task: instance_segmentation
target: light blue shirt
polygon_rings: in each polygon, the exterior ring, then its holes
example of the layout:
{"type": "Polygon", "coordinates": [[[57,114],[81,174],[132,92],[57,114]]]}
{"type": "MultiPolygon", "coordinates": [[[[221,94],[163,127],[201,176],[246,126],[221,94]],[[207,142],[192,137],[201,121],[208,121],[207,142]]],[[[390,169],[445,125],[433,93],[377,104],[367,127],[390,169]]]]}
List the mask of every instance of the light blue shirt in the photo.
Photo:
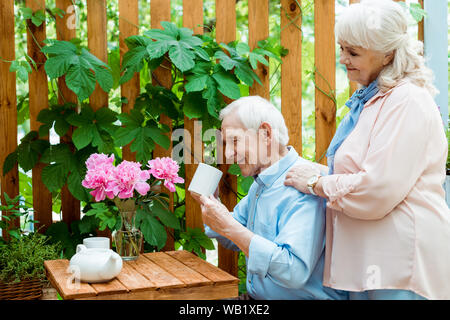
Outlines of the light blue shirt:
{"type": "MultiPolygon", "coordinates": [[[[307,161],[300,157],[293,147],[289,147],[288,154],[255,177],[255,181],[251,186],[247,195],[236,206],[232,214],[236,220],[255,234],[251,240],[247,262],[247,290],[250,296],[256,299],[348,299],[348,293],[322,286],[325,245],[325,200],[318,197],[301,193],[294,188],[284,185],[285,176],[291,167],[298,163],[307,161]]],[[[220,235],[205,225],[205,232],[210,237],[215,238],[226,248],[234,250],[240,250],[233,242],[220,235]]]]}

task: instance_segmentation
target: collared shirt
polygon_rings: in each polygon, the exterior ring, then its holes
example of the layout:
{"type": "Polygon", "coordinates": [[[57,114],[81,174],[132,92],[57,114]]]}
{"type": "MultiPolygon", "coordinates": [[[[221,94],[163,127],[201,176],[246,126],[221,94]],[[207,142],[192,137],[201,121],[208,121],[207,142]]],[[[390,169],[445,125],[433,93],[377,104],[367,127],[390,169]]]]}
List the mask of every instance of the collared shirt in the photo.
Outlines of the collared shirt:
{"type": "MultiPolygon", "coordinates": [[[[247,195],[237,205],[232,213],[233,217],[240,223],[254,233],[249,248],[249,256],[247,260],[247,291],[254,299],[347,299],[347,293],[324,287],[322,283],[324,261],[325,229],[325,201],[317,197],[301,193],[294,188],[284,185],[285,176],[291,167],[298,163],[308,161],[301,158],[292,146],[288,154],[255,177],[255,181],[251,186],[247,195]]],[[[231,241],[221,236],[205,225],[205,232],[210,237],[215,237],[225,247],[230,249],[239,250],[231,241]]]]}
{"type": "Polygon", "coordinates": [[[445,202],[443,185],[448,147],[442,120],[435,102],[427,90],[414,84],[405,78],[397,86],[386,92],[380,92],[367,102],[354,129],[336,152],[334,174],[321,178],[324,193],[328,196],[327,212],[326,253],[324,276],[324,284],[334,288],[351,291],[382,289],[394,289],[409,290],[429,299],[450,299],[450,210],[445,202]]]}

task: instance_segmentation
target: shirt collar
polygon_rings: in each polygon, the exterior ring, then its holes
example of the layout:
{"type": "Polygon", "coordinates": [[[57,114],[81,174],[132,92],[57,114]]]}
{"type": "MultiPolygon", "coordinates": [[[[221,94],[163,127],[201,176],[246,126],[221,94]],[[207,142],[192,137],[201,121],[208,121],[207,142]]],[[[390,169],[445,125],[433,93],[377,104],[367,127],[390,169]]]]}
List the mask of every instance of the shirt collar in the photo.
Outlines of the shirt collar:
{"type": "Polygon", "coordinates": [[[408,82],[408,79],[404,78],[405,79],[400,80],[394,87],[384,92],[381,91],[381,90],[369,100],[367,102],[364,107],[368,107],[369,106],[378,99],[386,96],[391,93],[394,89],[408,82]]]}
{"type": "Polygon", "coordinates": [[[252,176],[259,185],[263,185],[267,187],[270,187],[286,170],[290,168],[292,164],[298,160],[299,156],[295,149],[291,146],[288,146],[288,153],[281,159],[264,170],[258,175],[252,176]]]}

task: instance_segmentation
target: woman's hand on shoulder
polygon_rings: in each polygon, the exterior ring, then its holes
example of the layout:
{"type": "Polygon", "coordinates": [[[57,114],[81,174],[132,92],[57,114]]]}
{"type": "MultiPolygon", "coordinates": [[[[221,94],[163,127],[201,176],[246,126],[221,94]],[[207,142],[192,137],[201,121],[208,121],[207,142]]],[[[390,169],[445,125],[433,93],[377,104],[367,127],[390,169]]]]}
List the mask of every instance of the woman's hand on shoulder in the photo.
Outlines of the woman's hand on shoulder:
{"type": "Polygon", "coordinates": [[[310,178],[315,175],[320,175],[320,171],[318,166],[313,163],[301,163],[292,167],[288,172],[286,176],[284,184],[287,186],[291,186],[301,192],[306,194],[310,194],[309,189],[308,191],[307,183],[310,178]]]}

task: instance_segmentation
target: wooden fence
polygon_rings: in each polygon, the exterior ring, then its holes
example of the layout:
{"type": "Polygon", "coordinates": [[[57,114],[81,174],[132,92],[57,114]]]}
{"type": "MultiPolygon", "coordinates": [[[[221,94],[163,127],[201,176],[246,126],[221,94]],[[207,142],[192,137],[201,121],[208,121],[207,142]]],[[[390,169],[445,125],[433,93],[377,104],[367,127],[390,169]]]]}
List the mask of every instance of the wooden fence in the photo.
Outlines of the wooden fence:
{"type": "MultiPolygon", "coordinates": [[[[301,55],[301,30],[296,26],[301,25],[301,15],[300,0],[281,0],[281,44],[290,51],[284,59],[281,68],[281,108],[289,130],[291,144],[301,153],[302,147],[302,127],[301,112],[302,108],[301,55]]],[[[317,88],[328,88],[335,91],[335,41],[334,36],[335,12],[335,1],[325,0],[316,0],[314,4],[315,16],[315,65],[320,74],[315,80],[317,88]]],[[[0,169],[7,154],[14,151],[17,145],[17,123],[16,74],[9,71],[10,63],[0,62],[0,169]]],[[[46,37],[46,26],[44,22],[39,28],[30,23],[27,37],[28,55],[38,62],[38,68],[31,73],[29,81],[30,130],[38,130],[39,124],[36,119],[39,111],[48,107],[48,81],[43,65],[45,58],[36,42],[41,44],[46,37]]],[[[88,45],[91,52],[103,61],[107,62],[107,31],[106,0],[87,0],[88,45]]],[[[326,150],[336,129],[336,106],[330,98],[316,88],[315,100],[316,110],[316,151],[317,159],[326,150]]],[[[249,47],[254,48],[257,42],[269,36],[269,0],[248,0],[248,17],[249,47]]],[[[0,57],[5,60],[15,60],[14,11],[14,0],[1,0],[0,5],[0,57]]],[[[139,0],[116,0],[119,8],[119,32],[120,53],[121,59],[128,49],[124,41],[128,36],[138,34],[139,0]]],[[[228,43],[236,38],[236,0],[216,0],[216,41],[228,43]]],[[[33,200],[35,211],[35,219],[48,226],[52,223],[52,214],[51,195],[40,179],[42,164],[32,170],[33,200]]],[[[194,29],[196,34],[203,33],[203,15],[203,0],[183,0],[183,26],[194,29]]],[[[62,194],[62,220],[68,223],[80,219],[80,202],[64,187],[62,194]]],[[[160,28],[160,21],[171,21],[170,0],[150,0],[151,28],[160,28]]],[[[126,97],[129,102],[121,107],[123,112],[129,111],[133,106],[135,99],[140,92],[139,75],[135,75],[131,80],[121,86],[121,96],[126,97]]],[[[186,192],[186,226],[203,228],[199,205],[186,192]]],[[[250,88],[250,94],[269,98],[269,68],[259,63],[257,73],[263,83],[250,88]]],[[[18,166],[1,178],[1,191],[13,196],[17,195],[19,191],[18,166]]],[[[237,254],[219,247],[219,267],[233,274],[237,275],[237,254]]],[[[75,37],[76,30],[68,27],[69,14],[62,18],[56,17],[57,40],[69,40],[75,37]]],[[[89,100],[93,108],[97,109],[108,104],[108,96],[98,85],[89,100]]],[[[236,205],[236,195],[222,184],[221,189],[221,199],[230,210],[236,205]]],[[[63,79],[59,79],[60,101],[77,102],[75,94],[67,88],[63,79]]],[[[167,70],[162,68],[156,70],[158,78],[163,85],[170,85],[171,77],[167,70]]],[[[26,6],[35,11],[45,8],[45,0],[26,0],[26,6]]],[[[221,165],[224,175],[224,180],[236,190],[236,176],[227,174],[227,165],[221,165]]],[[[185,129],[189,130],[194,141],[202,138],[194,135],[194,119],[185,118],[185,129]]],[[[190,182],[197,164],[186,165],[186,186],[190,182]]],[[[65,11],[73,4],[71,0],[56,0],[56,6],[65,11]]],[[[171,149],[167,150],[157,146],[153,156],[167,156],[171,154],[171,149]]],[[[123,148],[124,159],[132,160],[134,156],[128,147],[123,148]]],[[[165,250],[173,249],[173,240],[169,236],[165,250]]],[[[62,140],[70,144],[71,138],[70,131],[62,140]]],[[[161,121],[170,125],[170,120],[163,116],[161,121]]],[[[419,26],[419,37],[423,37],[423,27],[419,26]]],[[[351,84],[351,90],[355,90],[355,84],[351,84]]],[[[320,161],[325,163],[325,158],[320,161]]]]}

